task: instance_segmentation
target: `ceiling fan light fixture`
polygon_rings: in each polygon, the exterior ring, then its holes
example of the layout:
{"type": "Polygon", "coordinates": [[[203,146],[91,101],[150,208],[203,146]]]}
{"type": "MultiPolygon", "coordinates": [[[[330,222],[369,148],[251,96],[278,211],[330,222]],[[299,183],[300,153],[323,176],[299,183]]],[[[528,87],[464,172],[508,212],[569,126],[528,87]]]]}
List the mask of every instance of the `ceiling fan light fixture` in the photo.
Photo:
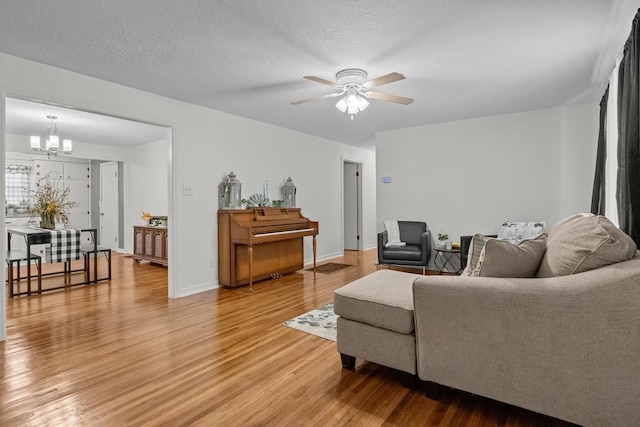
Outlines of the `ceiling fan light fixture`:
{"type": "Polygon", "coordinates": [[[347,110],[347,106],[348,106],[347,102],[347,98],[346,96],[342,98],[336,103],[336,108],[343,113],[345,113],[347,110]]]}
{"type": "Polygon", "coordinates": [[[369,105],[369,101],[365,100],[367,99],[363,97],[359,97],[358,100],[358,107],[360,111],[364,111],[369,105]]]}
{"type": "Polygon", "coordinates": [[[325,85],[330,86],[340,91],[297,101],[290,103],[294,106],[316,100],[334,97],[341,97],[335,105],[340,112],[345,113],[353,120],[355,115],[364,110],[369,106],[369,102],[367,98],[397,103],[407,105],[412,103],[414,99],[399,96],[380,93],[373,90],[374,88],[401,80],[405,79],[404,75],[394,72],[369,80],[367,71],[360,69],[352,68],[339,71],[336,75],[336,81],[334,82],[315,76],[306,76],[303,78],[325,85]]]}
{"type": "Polygon", "coordinates": [[[354,89],[350,89],[346,97],[348,107],[350,110],[357,109],[359,104],[358,100],[358,96],[355,90],[354,89]]]}
{"type": "Polygon", "coordinates": [[[343,113],[350,115],[352,120],[354,116],[368,107],[369,103],[359,92],[356,88],[349,88],[346,95],[339,100],[336,104],[336,108],[343,113]]]}

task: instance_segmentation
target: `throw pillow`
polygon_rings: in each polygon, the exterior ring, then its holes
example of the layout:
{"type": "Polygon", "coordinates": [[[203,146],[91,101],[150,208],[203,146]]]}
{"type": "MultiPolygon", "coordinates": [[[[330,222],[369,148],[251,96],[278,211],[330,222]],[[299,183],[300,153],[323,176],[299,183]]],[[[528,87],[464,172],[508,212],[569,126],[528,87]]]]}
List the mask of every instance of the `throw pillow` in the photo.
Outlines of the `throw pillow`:
{"type": "Polygon", "coordinates": [[[532,239],[542,234],[545,228],[545,221],[527,222],[522,222],[504,221],[498,234],[498,239],[513,242],[511,243],[517,244],[523,240],[532,239]]]}
{"type": "Polygon", "coordinates": [[[488,237],[484,236],[480,234],[475,234],[472,239],[469,247],[467,259],[467,264],[464,270],[461,274],[463,276],[471,276],[477,265],[481,254],[484,247],[487,241],[496,238],[488,237]]]}
{"type": "Polygon", "coordinates": [[[591,270],[615,263],[625,261],[633,258],[637,250],[636,244],[631,238],[603,216],[588,214],[583,214],[568,218],[553,228],[547,246],[547,250],[543,258],[536,277],[553,277],[573,274],[591,270]]]}
{"type": "Polygon", "coordinates": [[[471,275],[481,277],[526,278],[535,276],[545,252],[547,244],[547,235],[543,234],[533,239],[523,240],[518,244],[514,244],[508,241],[496,239],[492,239],[486,242],[483,249],[475,269],[471,275]]]}

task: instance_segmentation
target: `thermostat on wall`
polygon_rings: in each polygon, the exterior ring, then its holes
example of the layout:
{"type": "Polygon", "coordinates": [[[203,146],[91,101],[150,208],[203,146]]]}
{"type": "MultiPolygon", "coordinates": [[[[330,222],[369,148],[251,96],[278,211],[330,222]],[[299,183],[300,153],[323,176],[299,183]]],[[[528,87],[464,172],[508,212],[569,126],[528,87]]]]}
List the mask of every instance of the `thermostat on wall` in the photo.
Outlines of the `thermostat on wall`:
{"type": "Polygon", "coordinates": [[[391,177],[389,176],[383,176],[382,178],[382,182],[385,183],[390,183],[391,181],[391,177]]]}

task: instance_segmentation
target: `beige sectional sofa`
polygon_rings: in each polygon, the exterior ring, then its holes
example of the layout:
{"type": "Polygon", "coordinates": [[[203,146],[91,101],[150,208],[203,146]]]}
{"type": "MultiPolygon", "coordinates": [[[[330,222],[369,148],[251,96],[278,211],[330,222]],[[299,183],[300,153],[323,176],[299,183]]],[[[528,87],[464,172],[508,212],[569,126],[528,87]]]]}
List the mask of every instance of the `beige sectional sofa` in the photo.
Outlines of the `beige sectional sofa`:
{"type": "MultiPolygon", "coordinates": [[[[384,340],[386,325],[363,313],[368,310],[385,313],[379,308],[388,304],[382,294],[391,288],[377,284],[374,305],[361,303],[355,310],[349,299],[368,300],[366,278],[357,285],[336,291],[335,310],[350,325],[347,332],[338,323],[338,350],[343,356],[343,366],[353,369],[352,357],[366,358],[367,348],[375,348],[375,355],[399,352],[404,362],[400,369],[410,373],[416,372],[433,396],[442,384],[583,425],[594,426],[640,426],[640,256],[633,241],[625,235],[621,237],[603,217],[584,216],[560,224],[549,232],[546,251],[537,274],[544,277],[514,278],[504,277],[416,276],[412,282],[412,305],[396,295],[390,305],[402,305],[403,310],[414,310],[414,329],[387,331],[394,339],[388,347],[384,340]],[[415,335],[415,370],[408,355],[414,348],[399,349],[399,339],[407,339],[415,335]],[[359,335],[361,327],[373,330],[374,343],[359,335]],[[622,256],[625,260],[616,263],[615,256],[622,256]],[[354,346],[345,341],[357,341],[354,346]]],[[[403,275],[399,282],[404,289],[409,277],[403,275]]],[[[373,274],[376,283],[383,281],[379,271],[373,274]]],[[[394,364],[371,360],[389,366],[394,364]]]]}
{"type": "Polygon", "coordinates": [[[640,259],[634,259],[578,274],[551,278],[428,277],[418,278],[413,285],[415,325],[418,376],[421,380],[449,386],[583,425],[596,426],[640,426],[640,259]]]}

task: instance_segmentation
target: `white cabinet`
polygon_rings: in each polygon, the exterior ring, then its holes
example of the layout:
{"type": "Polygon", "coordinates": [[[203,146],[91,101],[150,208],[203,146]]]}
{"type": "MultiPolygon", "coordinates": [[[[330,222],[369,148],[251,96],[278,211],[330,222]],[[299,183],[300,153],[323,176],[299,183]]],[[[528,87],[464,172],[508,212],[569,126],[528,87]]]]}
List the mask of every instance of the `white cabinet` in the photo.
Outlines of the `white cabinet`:
{"type": "Polygon", "coordinates": [[[90,188],[89,181],[85,179],[86,180],[65,180],[65,184],[70,190],[71,200],[75,202],[77,205],[69,210],[69,225],[74,227],[87,228],[90,226],[90,188]]]}
{"type": "Polygon", "coordinates": [[[90,179],[91,165],[87,163],[78,163],[64,162],[64,176],[65,180],[83,180],[87,181],[90,179]]]}
{"type": "MultiPolygon", "coordinates": [[[[35,182],[45,177],[50,173],[54,176],[60,177],[64,186],[70,188],[70,201],[76,202],[76,207],[69,210],[69,226],[79,228],[89,228],[91,225],[91,188],[90,184],[91,168],[91,164],[87,161],[66,161],[59,158],[55,160],[34,160],[35,182]]],[[[83,235],[83,243],[89,238],[83,235]]]]}
{"type": "Polygon", "coordinates": [[[53,177],[59,177],[65,180],[90,180],[91,167],[90,163],[84,162],[73,162],[57,160],[35,160],[34,162],[35,176],[36,180],[43,178],[48,174],[53,172],[53,177]]]}
{"type": "Polygon", "coordinates": [[[52,173],[52,176],[62,178],[64,175],[64,163],[60,161],[46,160],[35,160],[34,165],[35,179],[36,181],[45,177],[50,173],[52,173]]]}

